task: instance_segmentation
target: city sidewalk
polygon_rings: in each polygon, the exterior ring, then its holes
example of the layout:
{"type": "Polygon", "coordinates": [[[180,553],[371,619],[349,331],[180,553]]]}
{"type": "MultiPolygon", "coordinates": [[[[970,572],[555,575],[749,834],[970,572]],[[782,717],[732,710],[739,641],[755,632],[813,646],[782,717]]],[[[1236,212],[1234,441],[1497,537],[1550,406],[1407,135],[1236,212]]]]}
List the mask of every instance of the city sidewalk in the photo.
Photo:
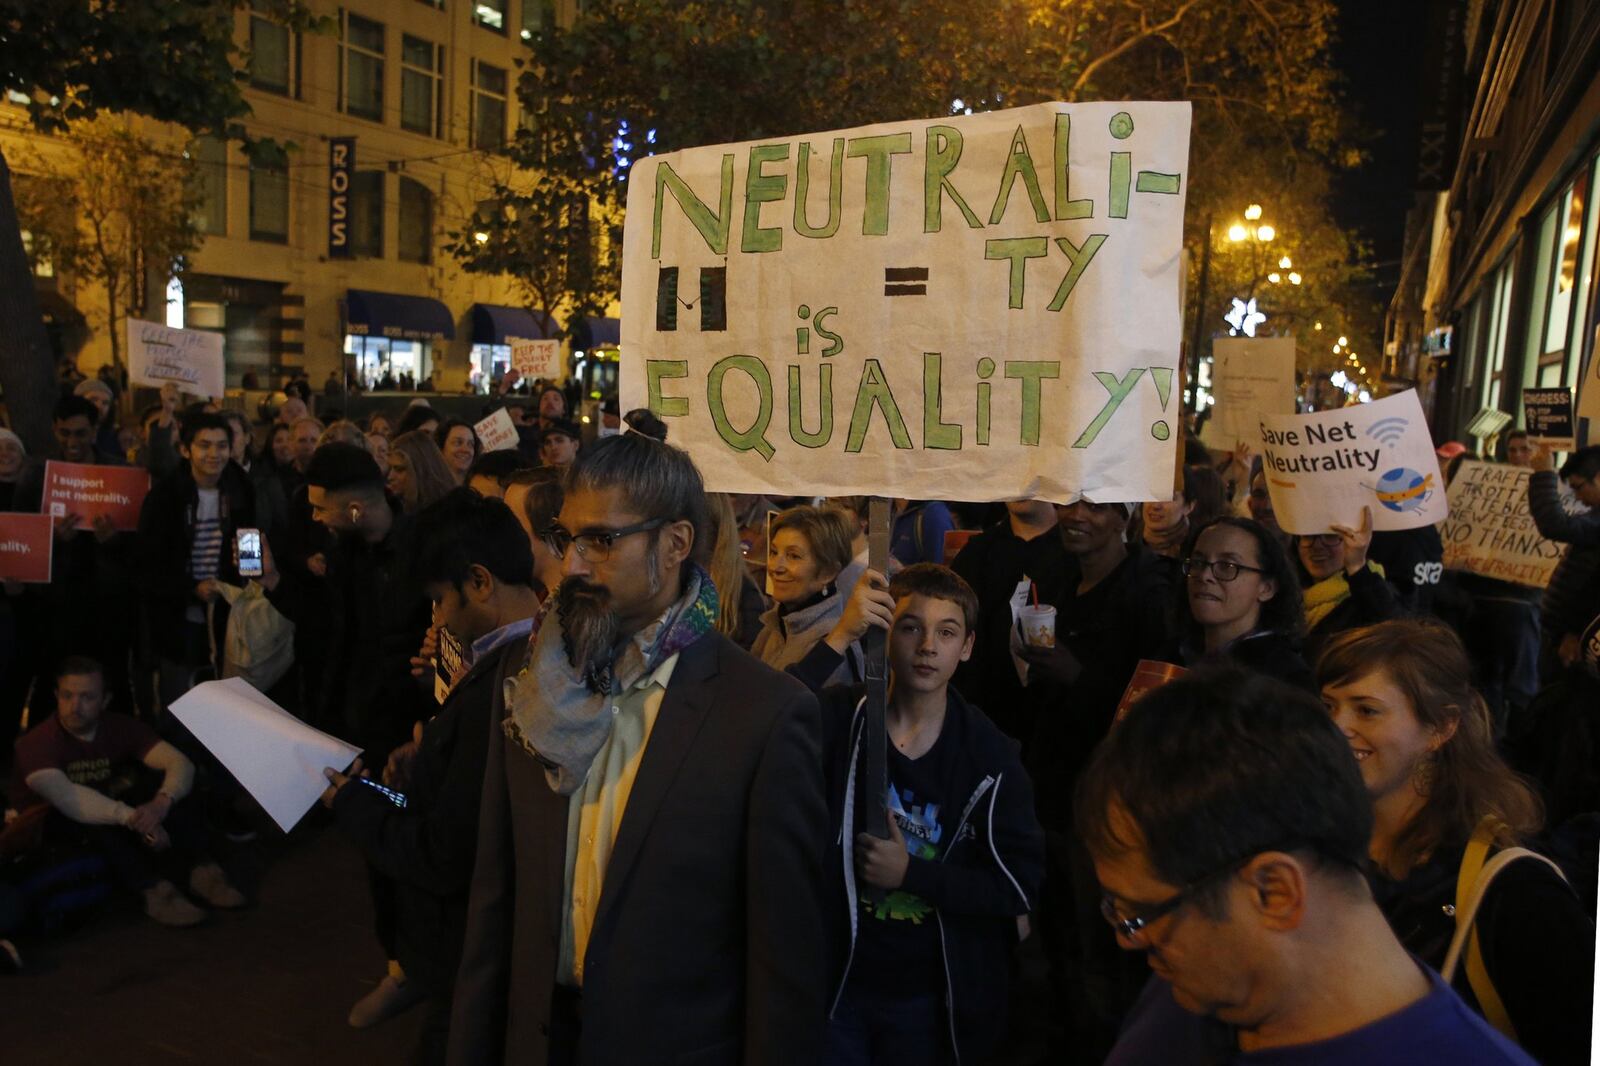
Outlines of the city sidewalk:
{"type": "Polygon", "coordinates": [[[323,822],[284,838],[245,846],[229,865],[254,905],[239,912],[214,912],[206,925],[193,929],[166,929],[147,920],[133,903],[111,907],[86,928],[48,942],[24,946],[27,969],[22,975],[0,978],[0,1061],[31,1066],[77,1066],[89,1062],[134,1066],[181,1063],[229,1063],[298,1066],[314,1063],[405,1063],[422,1019],[422,1007],[369,1031],[355,1031],[345,1023],[349,1007],[383,977],[385,962],[373,934],[365,868],[354,848],[330,825],[323,822]]]}

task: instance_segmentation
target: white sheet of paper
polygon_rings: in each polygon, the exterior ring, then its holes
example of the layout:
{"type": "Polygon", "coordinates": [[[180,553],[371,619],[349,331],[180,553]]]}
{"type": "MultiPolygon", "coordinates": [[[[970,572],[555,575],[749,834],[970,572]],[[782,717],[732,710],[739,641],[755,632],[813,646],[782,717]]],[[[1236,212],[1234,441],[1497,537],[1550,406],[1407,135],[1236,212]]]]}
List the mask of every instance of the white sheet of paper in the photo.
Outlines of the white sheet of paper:
{"type": "Polygon", "coordinates": [[[560,342],[556,340],[537,339],[533,340],[513,339],[510,344],[512,366],[522,375],[523,379],[530,382],[540,378],[555,378],[560,376],[560,342]]]}
{"type": "Polygon", "coordinates": [[[1233,450],[1240,441],[1253,441],[1257,435],[1257,422],[1260,415],[1291,415],[1295,413],[1295,339],[1291,337],[1218,337],[1213,343],[1212,390],[1215,401],[1211,417],[1205,425],[1204,442],[1214,449],[1233,450]]]}
{"type": "Polygon", "coordinates": [[[127,323],[127,347],[131,376],[136,383],[159,387],[169,382],[175,383],[181,391],[208,398],[221,398],[225,391],[224,336],[211,331],[171,328],[160,323],[128,318],[127,323]]]}
{"type": "Polygon", "coordinates": [[[474,427],[479,439],[483,453],[509,449],[517,447],[520,437],[508,411],[504,408],[500,408],[479,422],[474,427]]]}
{"type": "Polygon", "coordinates": [[[288,832],[316,802],[328,784],[322,773],[324,768],[344,769],[363,750],[304,724],[239,677],[200,684],[169,706],[171,711],[234,776],[284,831],[288,832]]]}

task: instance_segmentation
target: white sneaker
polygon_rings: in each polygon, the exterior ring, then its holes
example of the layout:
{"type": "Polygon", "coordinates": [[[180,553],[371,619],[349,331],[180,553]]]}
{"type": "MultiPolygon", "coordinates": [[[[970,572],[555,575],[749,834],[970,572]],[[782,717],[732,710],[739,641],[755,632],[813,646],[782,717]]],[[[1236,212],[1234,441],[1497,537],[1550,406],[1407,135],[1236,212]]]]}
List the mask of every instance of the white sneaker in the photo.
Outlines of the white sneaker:
{"type": "Polygon", "coordinates": [[[195,867],[191,873],[189,883],[190,890],[211,906],[222,909],[234,909],[246,906],[246,898],[228,879],[220,866],[213,862],[195,867]]]}
{"type": "Polygon", "coordinates": [[[206,913],[182,895],[171,882],[163,880],[145,891],[145,912],[154,921],[170,927],[191,927],[204,921],[206,913]]]}
{"type": "Polygon", "coordinates": [[[398,1015],[414,1006],[425,998],[422,992],[402,977],[387,974],[376,988],[358,1001],[352,1008],[348,1017],[349,1026],[359,1029],[369,1028],[398,1015]]]}

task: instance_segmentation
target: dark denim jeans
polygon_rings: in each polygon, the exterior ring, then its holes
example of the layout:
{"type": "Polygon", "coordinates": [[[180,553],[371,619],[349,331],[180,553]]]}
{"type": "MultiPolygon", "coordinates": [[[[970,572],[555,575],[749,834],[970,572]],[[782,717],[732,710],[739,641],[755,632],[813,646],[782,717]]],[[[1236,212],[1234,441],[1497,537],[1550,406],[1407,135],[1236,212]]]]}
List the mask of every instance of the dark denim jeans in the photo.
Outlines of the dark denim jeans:
{"type": "Polygon", "coordinates": [[[853,982],[848,985],[828,1026],[825,1066],[948,1066],[954,1062],[949,1023],[942,998],[932,994],[906,994],[865,988],[853,982]]]}

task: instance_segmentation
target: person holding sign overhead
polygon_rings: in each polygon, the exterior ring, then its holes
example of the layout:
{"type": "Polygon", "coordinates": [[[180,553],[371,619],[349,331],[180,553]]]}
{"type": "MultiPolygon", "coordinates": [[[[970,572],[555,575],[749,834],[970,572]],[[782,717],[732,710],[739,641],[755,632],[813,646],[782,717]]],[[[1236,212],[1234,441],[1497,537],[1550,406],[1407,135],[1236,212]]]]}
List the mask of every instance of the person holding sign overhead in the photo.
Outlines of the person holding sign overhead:
{"type": "Polygon", "coordinates": [[[1386,581],[1381,567],[1368,561],[1367,553],[1372,541],[1372,517],[1370,508],[1363,507],[1360,528],[1336,524],[1329,533],[1293,537],[1304,590],[1307,631],[1305,655],[1314,660],[1324,644],[1333,636],[1348,629],[1383,621],[1400,614],[1400,605],[1393,587],[1386,581]]]}
{"type": "MultiPolygon", "coordinates": [[[[850,590],[840,593],[835,584],[840,572],[852,561],[852,522],[837,510],[807,506],[788,508],[772,520],[767,571],[774,603],[762,616],[763,629],[754,642],[750,651],[766,665],[781,670],[801,661],[816,644],[824,639],[841,617],[850,590]]],[[[828,678],[829,683],[853,682],[865,678],[864,663],[859,645],[852,643],[845,649],[833,675],[828,678]]]]}

